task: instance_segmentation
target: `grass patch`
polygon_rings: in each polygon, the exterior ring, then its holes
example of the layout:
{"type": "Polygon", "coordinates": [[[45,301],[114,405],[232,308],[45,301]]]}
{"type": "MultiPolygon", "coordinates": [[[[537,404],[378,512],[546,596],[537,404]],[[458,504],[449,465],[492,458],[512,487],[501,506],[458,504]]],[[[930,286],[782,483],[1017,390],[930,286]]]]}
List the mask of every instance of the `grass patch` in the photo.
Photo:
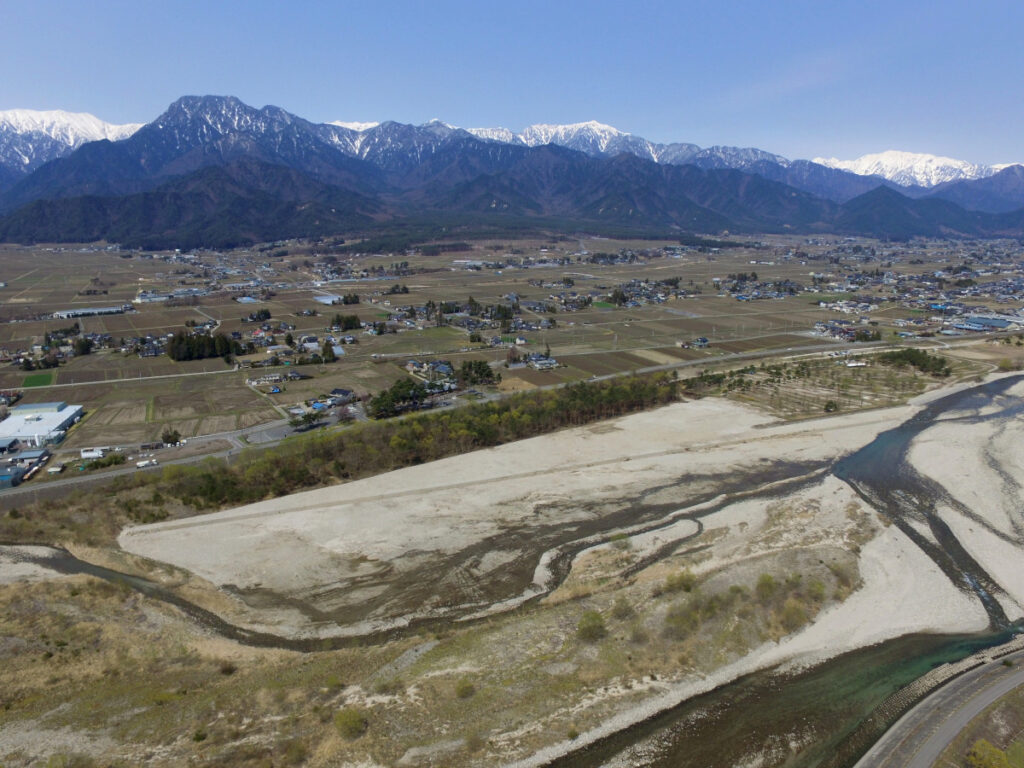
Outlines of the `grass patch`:
{"type": "Polygon", "coordinates": [[[52,384],[54,376],[53,371],[48,371],[26,375],[23,380],[22,385],[25,388],[45,386],[52,384]]]}

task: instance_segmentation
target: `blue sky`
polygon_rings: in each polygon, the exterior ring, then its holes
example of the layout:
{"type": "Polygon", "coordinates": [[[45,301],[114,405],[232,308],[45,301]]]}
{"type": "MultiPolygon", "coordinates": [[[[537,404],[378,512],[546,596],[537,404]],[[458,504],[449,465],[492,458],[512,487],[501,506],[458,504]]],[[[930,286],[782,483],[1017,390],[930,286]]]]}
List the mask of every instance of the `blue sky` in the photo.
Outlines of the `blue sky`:
{"type": "Polygon", "coordinates": [[[536,122],[566,123],[595,119],[653,140],[754,146],[795,158],[834,155],[844,159],[890,148],[926,152],[986,163],[1024,161],[1024,59],[1019,55],[1024,3],[976,0],[826,2],[729,0],[710,2],[516,0],[512,2],[341,0],[318,2],[183,0],[0,0],[0,107],[88,111],[110,122],[149,121],[183,94],[232,94],[255,106],[275,104],[313,121],[391,119],[419,124],[435,117],[463,127],[502,126],[517,130],[536,122]]]}

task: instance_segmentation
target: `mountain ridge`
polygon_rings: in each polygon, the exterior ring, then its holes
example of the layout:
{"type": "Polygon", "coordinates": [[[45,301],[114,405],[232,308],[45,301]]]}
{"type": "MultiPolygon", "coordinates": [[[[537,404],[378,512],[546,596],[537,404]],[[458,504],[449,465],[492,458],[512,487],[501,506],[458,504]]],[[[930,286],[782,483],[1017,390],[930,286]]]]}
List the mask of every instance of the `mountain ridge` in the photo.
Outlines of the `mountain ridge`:
{"type": "Polygon", "coordinates": [[[840,232],[902,238],[919,234],[981,235],[1016,232],[1016,218],[993,218],[1024,207],[1024,176],[1011,168],[996,173],[983,191],[994,212],[969,211],[979,180],[934,189],[897,187],[881,177],[860,175],[751,148],[656,145],[594,121],[563,126],[543,125],[515,142],[482,136],[437,120],[416,126],[389,121],[373,124],[313,123],[273,105],[255,108],[232,96],[181,96],[157,118],[119,141],[92,141],[18,179],[0,198],[0,208],[9,214],[0,223],[2,236],[24,240],[107,235],[142,243],[208,236],[220,243],[266,235],[269,231],[244,206],[260,208],[284,233],[321,232],[328,226],[371,226],[417,217],[557,220],[585,226],[622,226],[684,232],[840,232]],[[305,219],[296,214],[294,190],[303,190],[309,202],[342,201],[305,219]],[[152,232],[146,232],[143,211],[153,212],[152,232]],[[159,210],[160,201],[176,210],[174,217],[159,210]],[[65,233],[53,222],[76,221],[65,233]]]}

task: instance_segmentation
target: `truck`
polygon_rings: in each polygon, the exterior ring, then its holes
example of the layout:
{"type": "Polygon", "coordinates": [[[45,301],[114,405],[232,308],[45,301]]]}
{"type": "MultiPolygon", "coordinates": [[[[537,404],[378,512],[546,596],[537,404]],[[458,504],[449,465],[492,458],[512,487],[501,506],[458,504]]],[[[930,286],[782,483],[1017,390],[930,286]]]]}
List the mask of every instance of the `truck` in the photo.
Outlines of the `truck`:
{"type": "Polygon", "coordinates": [[[157,466],[158,464],[157,460],[153,459],[148,459],[136,462],[136,468],[143,468],[153,466],[157,466]]]}
{"type": "Polygon", "coordinates": [[[105,454],[105,450],[101,448],[85,448],[80,450],[80,459],[98,459],[103,458],[105,454]]]}

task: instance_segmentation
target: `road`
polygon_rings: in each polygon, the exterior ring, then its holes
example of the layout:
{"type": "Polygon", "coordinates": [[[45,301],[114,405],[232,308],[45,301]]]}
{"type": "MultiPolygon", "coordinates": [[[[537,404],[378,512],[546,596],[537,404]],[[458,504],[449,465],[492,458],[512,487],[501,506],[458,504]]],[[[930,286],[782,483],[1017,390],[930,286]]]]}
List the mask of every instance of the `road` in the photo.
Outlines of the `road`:
{"type": "Polygon", "coordinates": [[[954,679],[925,698],[898,721],[886,733],[856,764],[854,768],[932,768],[941,753],[975,717],[1000,698],[1024,683],[1024,651],[1019,651],[1004,657],[1012,662],[1012,666],[1006,666],[1000,661],[990,661],[954,679]]]}

